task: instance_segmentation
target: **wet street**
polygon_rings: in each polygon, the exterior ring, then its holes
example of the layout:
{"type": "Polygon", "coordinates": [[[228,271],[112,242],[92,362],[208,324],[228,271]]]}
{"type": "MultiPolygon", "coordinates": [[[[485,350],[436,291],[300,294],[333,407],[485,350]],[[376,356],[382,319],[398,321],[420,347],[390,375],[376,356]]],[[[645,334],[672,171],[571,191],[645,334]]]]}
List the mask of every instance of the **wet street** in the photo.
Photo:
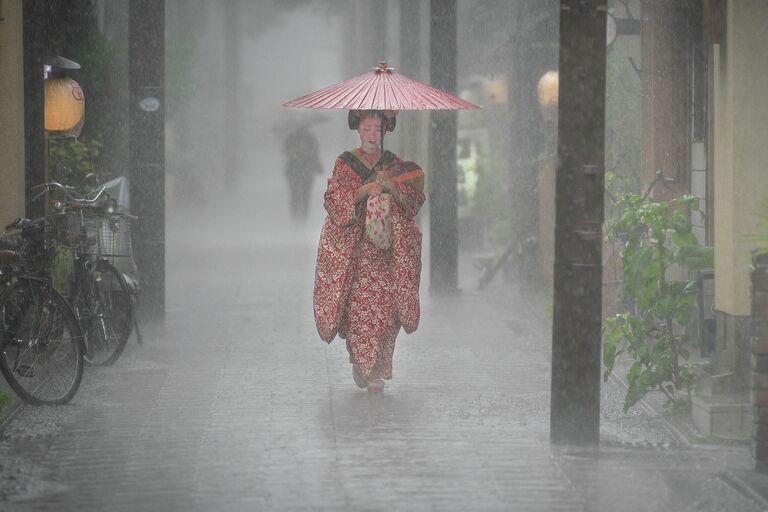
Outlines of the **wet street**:
{"type": "MultiPolygon", "coordinates": [[[[109,291],[104,269],[90,266],[85,254],[119,260],[144,291],[136,316],[141,326],[112,367],[85,367],[81,385],[69,404],[25,406],[0,376],[0,512],[418,511],[768,512],[768,179],[768,100],[750,86],[768,82],[768,0],[520,0],[227,0],[0,0],[0,219],[11,237],[2,244],[2,286],[16,287],[25,272],[49,272],[56,287],[68,286],[83,323],[103,316],[94,292],[109,291]],[[386,333],[394,299],[412,304],[415,234],[409,218],[423,191],[427,197],[416,220],[424,234],[420,327],[412,336],[401,332],[394,353],[393,378],[380,395],[356,387],[344,340],[323,343],[315,328],[312,300],[316,250],[326,204],[342,218],[365,219],[369,238],[352,288],[354,326],[386,333]],[[562,446],[550,442],[551,397],[557,413],[585,397],[595,405],[600,394],[598,446],[562,446]],[[599,390],[586,384],[611,367],[599,390]],[[437,289],[459,289],[456,294],[430,294],[430,280],[437,289]],[[605,361],[596,360],[601,335],[606,342],[605,361]],[[374,247],[397,247],[398,255],[386,257],[374,247]],[[135,215],[131,228],[111,215],[135,215]],[[8,223],[41,215],[48,221],[8,223]]],[[[59,344],[31,343],[37,351],[22,351],[23,341],[67,333],[37,285],[16,289],[4,303],[3,345],[19,347],[15,374],[40,383],[48,373],[34,366],[59,344]]],[[[351,252],[342,235],[322,239],[330,254],[322,273],[333,297],[339,262],[351,252]]],[[[389,374],[389,351],[375,369],[389,374]]]]}
{"type": "Polygon", "coordinates": [[[328,347],[316,336],[311,310],[315,225],[304,228],[207,242],[177,232],[168,252],[168,309],[166,322],[144,326],[144,347],[132,341],[122,358],[112,368],[88,368],[81,389],[70,405],[56,408],[25,408],[2,426],[0,445],[0,509],[5,511],[336,510],[654,510],[749,511],[762,509],[721,477],[724,469],[748,469],[751,463],[745,446],[723,449],[690,448],[676,438],[660,419],[640,410],[624,415],[619,410],[624,391],[612,380],[603,387],[602,448],[597,452],[551,447],[548,440],[549,374],[549,334],[546,299],[522,295],[514,287],[498,285],[478,293],[468,281],[461,296],[437,298],[424,292],[422,324],[414,336],[401,335],[395,355],[395,375],[382,396],[370,396],[354,386],[343,343],[337,339],[328,347]]]}

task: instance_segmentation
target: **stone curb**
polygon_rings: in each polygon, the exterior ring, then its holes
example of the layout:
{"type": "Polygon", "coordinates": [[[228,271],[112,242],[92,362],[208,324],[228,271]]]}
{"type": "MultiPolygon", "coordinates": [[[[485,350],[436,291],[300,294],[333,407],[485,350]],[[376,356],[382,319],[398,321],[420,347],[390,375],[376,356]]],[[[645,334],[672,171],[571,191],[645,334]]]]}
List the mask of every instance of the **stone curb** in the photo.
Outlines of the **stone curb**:
{"type": "MultiPolygon", "coordinates": [[[[688,437],[673,424],[662,415],[660,414],[642,398],[638,403],[645,412],[654,418],[659,419],[666,429],[670,431],[682,446],[690,450],[694,445],[688,437]]],[[[609,376],[626,391],[628,388],[626,382],[614,372],[609,376]]]]}
{"type": "Polygon", "coordinates": [[[757,480],[757,478],[761,478],[765,479],[766,476],[758,477],[756,472],[737,471],[727,469],[718,473],[718,477],[745,496],[758,504],[768,511],[768,481],[764,483],[750,480],[757,480]],[[763,487],[762,492],[756,489],[763,487]]]}
{"type": "MultiPolygon", "coordinates": [[[[754,471],[735,471],[728,469],[719,471],[717,475],[722,481],[743,495],[768,511],[768,477],[760,475],[754,471]]],[[[663,424],[679,441],[686,449],[696,449],[696,444],[685,434],[650,405],[642,398],[638,403],[647,413],[660,420],[663,424]]],[[[627,390],[627,384],[618,376],[612,372],[610,377],[627,390]]]]}

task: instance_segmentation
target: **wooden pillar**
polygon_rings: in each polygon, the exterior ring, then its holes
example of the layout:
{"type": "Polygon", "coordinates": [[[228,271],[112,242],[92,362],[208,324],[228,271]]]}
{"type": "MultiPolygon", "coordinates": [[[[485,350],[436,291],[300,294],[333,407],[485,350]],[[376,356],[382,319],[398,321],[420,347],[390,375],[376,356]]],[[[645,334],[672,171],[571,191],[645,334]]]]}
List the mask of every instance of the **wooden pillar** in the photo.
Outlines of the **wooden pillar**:
{"type": "Polygon", "coordinates": [[[752,330],[751,334],[752,368],[751,380],[753,415],[752,453],[755,460],[756,470],[768,474],[768,254],[753,258],[753,270],[751,274],[752,290],[752,330]]]}
{"type": "Polygon", "coordinates": [[[599,443],[601,352],[602,230],[604,202],[604,139],[607,0],[560,0],[560,56],[559,79],[558,152],[555,201],[556,206],[550,439],[554,443],[583,444],[590,445],[599,443]]]}
{"type": "MultiPolygon", "coordinates": [[[[422,53],[421,34],[422,7],[420,3],[409,0],[400,0],[400,20],[399,24],[400,54],[399,69],[394,70],[418,81],[423,81],[426,79],[420,76],[421,72],[420,66],[422,53]]],[[[398,130],[400,130],[400,155],[407,160],[417,160],[420,154],[421,145],[420,141],[421,127],[420,122],[423,116],[418,113],[414,115],[401,116],[398,120],[398,130]]]]}
{"type": "Polygon", "coordinates": [[[676,183],[655,186],[652,197],[658,200],[668,200],[690,192],[690,159],[691,121],[690,117],[692,57],[690,4],[676,0],[643,0],[641,25],[642,123],[641,182],[644,190],[654,179],[656,171],[661,170],[665,177],[674,179],[676,183]]]}
{"type": "Polygon", "coordinates": [[[35,203],[31,201],[33,194],[29,187],[46,182],[47,173],[47,142],[44,127],[44,86],[43,63],[53,49],[49,43],[49,35],[51,31],[52,14],[59,5],[55,2],[38,2],[31,0],[26,0],[23,5],[24,122],[25,144],[25,215],[30,218],[42,216],[45,211],[45,203],[41,200],[35,203]]]}
{"type": "MultiPolygon", "coordinates": [[[[431,116],[432,125],[428,177],[430,209],[430,290],[437,293],[450,293],[458,291],[458,234],[456,146],[457,140],[457,115],[455,111],[432,111],[431,116]]],[[[456,0],[430,0],[430,77],[432,85],[452,94],[456,94],[456,39],[457,35],[456,12],[456,0]]]]}
{"type": "Polygon", "coordinates": [[[165,7],[164,0],[130,0],[129,17],[129,51],[130,111],[131,211],[140,218],[133,232],[134,253],[139,270],[142,293],[142,309],[149,317],[163,317],[165,309],[165,209],[164,118],[165,106],[164,83],[164,63],[165,7]]]}
{"type": "Polygon", "coordinates": [[[0,226],[4,226],[16,218],[24,215],[25,205],[25,166],[24,99],[25,94],[24,83],[23,4],[21,0],[7,0],[2,3],[0,15],[0,62],[4,62],[3,71],[0,75],[0,112],[0,155],[3,155],[3,163],[0,167],[0,226]]]}

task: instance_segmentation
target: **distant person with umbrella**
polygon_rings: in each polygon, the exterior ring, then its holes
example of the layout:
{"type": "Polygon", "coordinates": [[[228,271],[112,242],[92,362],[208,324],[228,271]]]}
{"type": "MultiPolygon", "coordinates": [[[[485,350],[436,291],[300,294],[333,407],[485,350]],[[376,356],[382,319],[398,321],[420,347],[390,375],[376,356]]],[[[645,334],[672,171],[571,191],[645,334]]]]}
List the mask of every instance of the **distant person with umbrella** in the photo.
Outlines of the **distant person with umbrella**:
{"type": "Polygon", "coordinates": [[[477,106],[425,84],[395,73],[383,62],[371,72],[285,103],[286,107],[348,110],[348,128],[358,131],[360,147],[341,154],[336,160],[324,197],[324,204],[327,214],[319,240],[313,297],[315,322],[321,338],[329,344],[337,335],[345,339],[355,384],[371,393],[382,393],[385,380],[392,378],[392,360],[396,339],[401,328],[410,334],[417,329],[420,317],[419,288],[421,265],[421,234],[414,218],[425,200],[423,171],[414,162],[406,162],[384,148],[384,134],[395,129],[397,110],[430,110],[473,109],[477,106]]]}
{"type": "Polygon", "coordinates": [[[284,171],[289,188],[290,200],[289,204],[293,220],[303,220],[307,217],[311,191],[315,175],[323,172],[319,156],[319,146],[316,136],[305,123],[291,130],[285,137],[283,143],[283,151],[285,158],[285,164],[284,171]]]}

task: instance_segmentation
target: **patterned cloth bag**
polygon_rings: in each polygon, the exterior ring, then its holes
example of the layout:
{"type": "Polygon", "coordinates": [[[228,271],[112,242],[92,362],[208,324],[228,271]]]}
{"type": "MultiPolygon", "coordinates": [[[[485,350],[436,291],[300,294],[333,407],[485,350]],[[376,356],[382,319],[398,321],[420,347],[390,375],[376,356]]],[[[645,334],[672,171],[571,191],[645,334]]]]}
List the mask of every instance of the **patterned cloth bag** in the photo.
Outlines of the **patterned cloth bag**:
{"type": "Polygon", "coordinates": [[[376,247],[380,249],[385,250],[390,247],[392,239],[392,224],[390,195],[385,193],[368,198],[367,203],[365,231],[367,236],[376,247]]]}

